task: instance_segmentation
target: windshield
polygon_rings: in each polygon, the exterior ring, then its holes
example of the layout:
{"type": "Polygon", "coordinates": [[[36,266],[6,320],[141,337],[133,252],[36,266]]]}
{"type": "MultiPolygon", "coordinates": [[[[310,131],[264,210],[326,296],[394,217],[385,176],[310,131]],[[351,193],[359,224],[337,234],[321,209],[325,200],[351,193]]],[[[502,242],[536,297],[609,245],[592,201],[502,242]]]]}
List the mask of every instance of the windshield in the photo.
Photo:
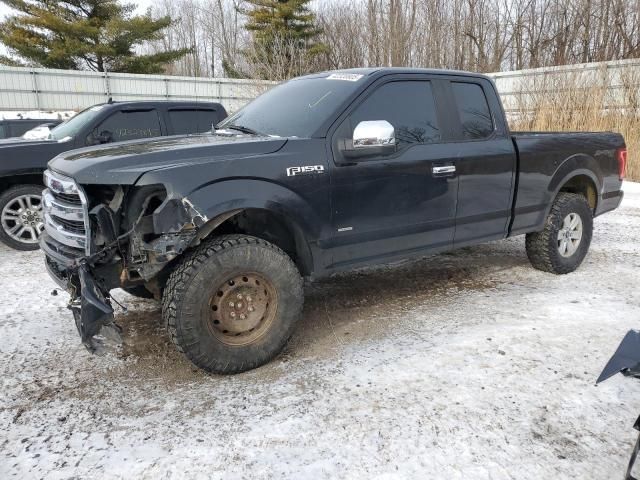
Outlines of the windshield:
{"type": "Polygon", "coordinates": [[[356,89],[361,75],[341,76],[335,74],[325,77],[307,78],[290,81],[275,87],[262,95],[239,111],[218,124],[217,128],[227,128],[233,125],[241,126],[263,134],[287,137],[311,137],[320,127],[344,102],[356,89]]]}
{"type": "Polygon", "coordinates": [[[52,129],[49,136],[50,139],[61,141],[67,138],[71,138],[75,137],[77,133],[96,117],[98,116],[103,108],[103,105],[97,105],[82,111],[66,121],[52,129]]]}

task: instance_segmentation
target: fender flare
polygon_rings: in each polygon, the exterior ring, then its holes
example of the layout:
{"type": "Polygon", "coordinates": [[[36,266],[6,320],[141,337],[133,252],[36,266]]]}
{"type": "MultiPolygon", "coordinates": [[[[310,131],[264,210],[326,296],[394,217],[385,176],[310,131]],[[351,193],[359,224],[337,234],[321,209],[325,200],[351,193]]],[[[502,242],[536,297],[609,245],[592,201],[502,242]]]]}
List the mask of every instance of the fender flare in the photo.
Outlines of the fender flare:
{"type": "Polygon", "coordinates": [[[579,176],[586,176],[593,182],[596,192],[596,204],[594,210],[597,209],[603,186],[603,174],[599,164],[593,157],[583,154],[577,154],[564,159],[555,171],[548,186],[548,190],[549,199],[544,218],[548,216],[554,200],[564,185],[572,179],[579,176]]]}
{"type": "Polygon", "coordinates": [[[190,204],[205,221],[203,235],[198,235],[200,239],[205,237],[217,228],[220,224],[244,210],[251,209],[259,209],[268,211],[283,219],[291,230],[293,234],[297,249],[306,268],[313,269],[314,261],[312,246],[319,237],[322,222],[317,212],[313,210],[307,201],[295,192],[274,182],[254,179],[231,179],[209,184],[194,191],[182,200],[190,204]]]}

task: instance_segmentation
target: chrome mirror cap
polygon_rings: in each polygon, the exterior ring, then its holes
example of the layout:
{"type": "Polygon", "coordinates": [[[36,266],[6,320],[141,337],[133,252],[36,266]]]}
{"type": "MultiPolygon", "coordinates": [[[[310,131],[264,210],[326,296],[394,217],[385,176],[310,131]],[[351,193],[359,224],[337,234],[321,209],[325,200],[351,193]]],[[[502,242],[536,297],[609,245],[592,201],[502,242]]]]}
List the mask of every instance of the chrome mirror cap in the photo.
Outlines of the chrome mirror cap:
{"type": "Polygon", "coordinates": [[[358,124],[354,130],[353,135],[353,148],[363,148],[396,145],[395,131],[393,126],[387,120],[377,120],[375,121],[363,121],[358,124]]]}

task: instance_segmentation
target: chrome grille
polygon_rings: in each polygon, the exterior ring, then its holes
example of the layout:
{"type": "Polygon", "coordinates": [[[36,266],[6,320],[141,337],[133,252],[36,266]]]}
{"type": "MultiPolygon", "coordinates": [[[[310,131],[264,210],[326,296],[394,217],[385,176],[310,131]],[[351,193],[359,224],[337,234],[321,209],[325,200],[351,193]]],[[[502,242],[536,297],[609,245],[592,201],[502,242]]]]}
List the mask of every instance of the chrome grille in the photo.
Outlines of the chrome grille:
{"type": "Polygon", "coordinates": [[[60,175],[47,169],[44,175],[45,184],[47,188],[43,193],[43,207],[45,230],[51,238],[69,247],[84,250],[86,256],[90,254],[88,214],[86,198],[81,188],[76,184],[74,180],[60,175]]]}

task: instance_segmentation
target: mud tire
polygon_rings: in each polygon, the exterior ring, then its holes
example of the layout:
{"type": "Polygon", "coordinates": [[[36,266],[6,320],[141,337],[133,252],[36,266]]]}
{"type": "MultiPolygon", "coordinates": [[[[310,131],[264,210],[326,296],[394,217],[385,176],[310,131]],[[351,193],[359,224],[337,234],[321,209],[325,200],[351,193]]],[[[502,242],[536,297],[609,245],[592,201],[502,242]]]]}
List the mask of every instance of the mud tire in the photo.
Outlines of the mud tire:
{"type": "Polygon", "coordinates": [[[560,192],[557,196],[547,217],[542,231],[526,234],[526,252],[532,266],[539,270],[556,274],[565,274],[575,271],[583,261],[589,249],[593,230],[593,216],[592,211],[585,197],[575,193],[560,192]],[[576,250],[569,256],[564,256],[560,253],[558,236],[565,219],[569,214],[576,214],[580,217],[582,236],[576,250]]]}
{"type": "Polygon", "coordinates": [[[198,367],[208,372],[220,374],[234,374],[255,368],[268,362],[280,353],[292,334],[296,323],[301,314],[304,300],[302,279],[294,263],[288,255],[275,245],[255,237],[235,234],[216,237],[206,241],[182,260],[171,274],[164,290],[162,300],[163,319],[172,340],[179,350],[198,367]],[[212,313],[212,301],[231,278],[242,276],[247,272],[268,280],[273,287],[277,300],[268,326],[261,327],[261,336],[243,345],[226,343],[212,326],[216,313],[212,313]]]}

